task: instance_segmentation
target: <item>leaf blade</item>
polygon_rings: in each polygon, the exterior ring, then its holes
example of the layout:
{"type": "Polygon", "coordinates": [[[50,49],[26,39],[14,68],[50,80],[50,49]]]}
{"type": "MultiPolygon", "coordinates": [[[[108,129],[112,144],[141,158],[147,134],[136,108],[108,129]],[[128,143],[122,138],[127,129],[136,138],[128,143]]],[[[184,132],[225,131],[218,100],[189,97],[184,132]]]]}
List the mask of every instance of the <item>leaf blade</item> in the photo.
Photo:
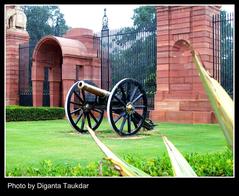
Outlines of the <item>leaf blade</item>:
{"type": "Polygon", "coordinates": [[[126,176],[136,176],[140,177],[141,176],[147,177],[151,176],[141,170],[127,163],[119,158],[104,144],[97,138],[93,130],[88,126],[87,127],[87,128],[91,136],[97,145],[107,157],[116,167],[116,169],[120,171],[121,175],[126,176]]]}
{"type": "Polygon", "coordinates": [[[183,156],[175,146],[168,140],[166,136],[162,136],[163,140],[169,155],[173,170],[174,174],[174,176],[179,177],[198,177],[192,168],[183,156]]]}

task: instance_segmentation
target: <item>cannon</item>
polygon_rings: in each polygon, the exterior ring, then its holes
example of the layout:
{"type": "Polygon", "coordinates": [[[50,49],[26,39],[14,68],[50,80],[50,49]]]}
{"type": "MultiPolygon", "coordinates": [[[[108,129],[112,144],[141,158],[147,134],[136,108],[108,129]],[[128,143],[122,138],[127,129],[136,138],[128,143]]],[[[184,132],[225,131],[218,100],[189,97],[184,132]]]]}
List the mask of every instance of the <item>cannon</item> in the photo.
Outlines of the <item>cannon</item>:
{"type": "Polygon", "coordinates": [[[113,88],[110,92],[106,90],[100,88],[95,84],[91,81],[85,80],[78,81],[72,85],[67,94],[65,104],[65,110],[66,116],[69,122],[75,130],[82,133],[87,132],[86,125],[88,125],[91,129],[96,130],[101,123],[104,116],[104,111],[107,110],[108,121],[111,126],[115,132],[122,136],[127,136],[135,134],[143,127],[149,130],[153,129],[154,124],[151,120],[146,118],[147,114],[147,99],[146,94],[141,84],[137,81],[133,79],[129,78],[125,78],[118,82],[113,88]]]}

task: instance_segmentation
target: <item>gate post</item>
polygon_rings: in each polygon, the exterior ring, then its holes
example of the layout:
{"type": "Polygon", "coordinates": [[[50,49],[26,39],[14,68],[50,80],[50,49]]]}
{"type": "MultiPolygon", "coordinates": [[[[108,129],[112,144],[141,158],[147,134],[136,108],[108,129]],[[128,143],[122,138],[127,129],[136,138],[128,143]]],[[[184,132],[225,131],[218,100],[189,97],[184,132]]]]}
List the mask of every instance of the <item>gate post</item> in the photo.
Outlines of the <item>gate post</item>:
{"type": "Polygon", "coordinates": [[[27,21],[22,21],[25,15],[22,10],[16,9],[16,6],[6,6],[6,16],[7,20],[5,21],[6,33],[6,105],[15,105],[19,104],[19,45],[25,43],[29,41],[29,36],[28,32],[27,32],[24,27],[24,23],[27,21]],[[17,17],[14,25],[12,21],[12,17],[18,16],[18,14],[23,17],[17,17]],[[23,26],[19,25],[17,26],[15,25],[19,23],[23,24],[23,26]]]}
{"type": "Polygon", "coordinates": [[[106,7],[104,10],[104,15],[102,21],[101,39],[101,88],[107,90],[111,89],[110,88],[110,79],[109,54],[109,33],[108,22],[108,18],[106,14],[106,7]]]}
{"type": "Polygon", "coordinates": [[[169,122],[186,123],[210,123],[214,122],[214,115],[209,103],[208,99],[198,75],[195,65],[193,64],[191,55],[187,54],[177,56],[177,54],[181,52],[180,48],[176,47],[177,40],[184,40],[192,44],[195,50],[199,52],[203,63],[208,71],[212,72],[212,62],[213,56],[212,41],[212,15],[219,13],[220,6],[158,6],[157,9],[157,72],[156,70],[157,89],[155,97],[155,109],[151,114],[151,118],[154,120],[169,122]]]}

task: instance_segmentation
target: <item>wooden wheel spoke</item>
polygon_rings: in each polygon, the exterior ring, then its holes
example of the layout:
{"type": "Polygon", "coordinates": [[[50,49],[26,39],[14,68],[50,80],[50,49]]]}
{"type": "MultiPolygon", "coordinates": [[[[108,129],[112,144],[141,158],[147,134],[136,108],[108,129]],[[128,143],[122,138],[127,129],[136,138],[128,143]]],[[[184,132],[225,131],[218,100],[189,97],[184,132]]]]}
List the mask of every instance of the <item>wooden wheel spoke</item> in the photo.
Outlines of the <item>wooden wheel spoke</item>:
{"type": "Polygon", "coordinates": [[[122,106],[120,107],[112,107],[112,112],[114,113],[118,113],[122,111],[124,111],[125,108],[122,106]]]}
{"type": "Polygon", "coordinates": [[[73,114],[79,111],[80,110],[82,109],[80,108],[79,108],[71,112],[69,113],[72,114],[73,114]]]}
{"type": "Polygon", "coordinates": [[[142,93],[138,95],[132,102],[133,104],[140,99],[143,95],[142,93]]]}
{"type": "Polygon", "coordinates": [[[147,107],[144,105],[134,105],[134,108],[138,109],[147,107]]]}
{"type": "Polygon", "coordinates": [[[133,114],[132,117],[132,121],[136,129],[138,126],[138,125],[134,116],[133,114]]]}
{"type": "Polygon", "coordinates": [[[134,89],[130,98],[130,101],[132,101],[135,96],[136,92],[138,88],[138,87],[137,85],[134,89]]]}
{"type": "Polygon", "coordinates": [[[93,108],[92,110],[101,114],[103,113],[103,111],[97,108],[93,108]]]}
{"type": "Polygon", "coordinates": [[[83,114],[82,109],[81,112],[79,116],[78,116],[76,121],[75,122],[76,126],[77,124],[81,118],[83,114]]]}
{"type": "Polygon", "coordinates": [[[129,97],[130,95],[131,83],[129,82],[127,82],[127,101],[131,98],[129,97]]]}
{"type": "Polygon", "coordinates": [[[127,119],[128,129],[128,133],[131,133],[131,115],[128,114],[127,119]]]}
{"type": "Polygon", "coordinates": [[[87,114],[86,114],[89,127],[92,128],[91,123],[90,117],[88,112],[87,114]]]}
{"type": "Polygon", "coordinates": [[[83,116],[81,124],[81,130],[84,130],[85,118],[85,114],[83,112],[83,116]]]}
{"type": "Polygon", "coordinates": [[[79,94],[78,96],[78,92],[77,94],[75,90],[74,93],[77,97],[78,97],[81,102],[81,103],[85,103],[84,102],[80,96],[79,94]]]}
{"type": "Polygon", "coordinates": [[[125,106],[125,103],[120,99],[122,98],[120,98],[116,95],[113,97],[124,106],[125,106]]]}
{"type": "Polygon", "coordinates": [[[122,132],[125,124],[126,122],[126,118],[125,116],[122,122],[120,128],[121,133],[122,132]]]}
{"type": "Polygon", "coordinates": [[[80,106],[84,106],[81,104],[76,102],[70,101],[71,104],[79,105],[80,106]]]}
{"type": "Polygon", "coordinates": [[[98,123],[98,121],[91,111],[89,111],[90,116],[93,118],[96,123],[98,123]]]}
{"type": "Polygon", "coordinates": [[[120,114],[114,121],[115,125],[123,116],[125,116],[126,113],[124,112],[120,114]]]}
{"type": "Polygon", "coordinates": [[[142,115],[140,115],[136,110],[134,114],[135,118],[140,118],[142,120],[143,119],[142,115]]]}
{"type": "Polygon", "coordinates": [[[138,126],[137,124],[133,119],[132,117],[132,121],[135,127],[136,130],[138,126]]]}
{"type": "Polygon", "coordinates": [[[120,89],[122,93],[122,97],[126,103],[127,100],[125,92],[122,86],[120,86],[120,89]]]}
{"type": "Polygon", "coordinates": [[[112,109],[115,110],[124,109],[124,106],[112,106],[112,109]]]}

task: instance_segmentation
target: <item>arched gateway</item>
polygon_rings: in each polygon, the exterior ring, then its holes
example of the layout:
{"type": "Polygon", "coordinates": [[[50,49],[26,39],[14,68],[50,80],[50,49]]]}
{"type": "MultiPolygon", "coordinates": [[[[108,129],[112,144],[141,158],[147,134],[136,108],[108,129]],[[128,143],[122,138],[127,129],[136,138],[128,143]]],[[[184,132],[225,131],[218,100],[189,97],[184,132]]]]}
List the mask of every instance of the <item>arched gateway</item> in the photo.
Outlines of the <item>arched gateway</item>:
{"type": "Polygon", "coordinates": [[[50,106],[63,106],[67,92],[72,84],[77,80],[82,79],[91,80],[98,85],[100,85],[100,60],[97,56],[97,49],[94,48],[93,39],[93,33],[91,30],[80,28],[75,28],[68,31],[64,37],[48,36],[43,37],[37,44],[35,48],[33,53],[32,76],[33,104],[33,106],[42,106],[43,102],[43,92],[44,70],[45,67],[49,68],[49,74],[48,78],[50,90],[50,106]]]}

